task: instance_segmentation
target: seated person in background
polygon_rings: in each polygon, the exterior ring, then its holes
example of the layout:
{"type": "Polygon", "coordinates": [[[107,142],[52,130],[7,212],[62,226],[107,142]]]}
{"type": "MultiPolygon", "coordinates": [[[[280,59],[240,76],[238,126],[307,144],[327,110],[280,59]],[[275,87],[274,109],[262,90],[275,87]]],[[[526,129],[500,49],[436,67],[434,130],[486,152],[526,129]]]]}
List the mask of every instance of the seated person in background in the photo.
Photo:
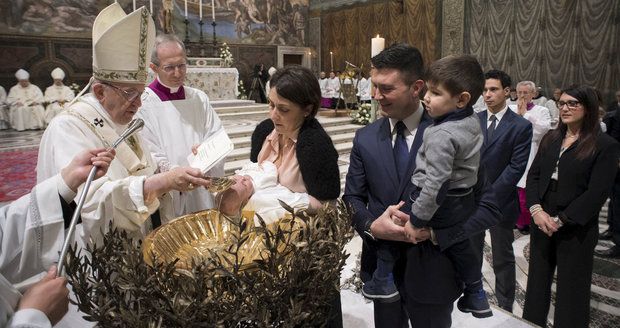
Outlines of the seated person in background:
{"type": "MultiPolygon", "coordinates": [[[[427,82],[428,90],[424,99],[428,113],[435,122],[424,131],[423,143],[418,152],[415,169],[411,181],[414,187],[411,197],[412,204],[410,218],[405,225],[405,234],[415,235],[414,228],[431,227],[436,234],[439,245],[452,262],[459,277],[465,284],[464,296],[459,299],[457,306],[463,312],[470,312],[476,317],[488,317],[492,315],[482,284],[482,276],[475,252],[469,240],[452,240],[447,228],[462,224],[471,216],[475,209],[475,201],[472,187],[476,184],[480,158],[480,151],[483,141],[480,125],[472,107],[482,93],[485,82],[481,66],[473,56],[448,56],[433,63],[430,67],[427,82]]],[[[399,300],[399,295],[394,283],[392,272],[399,254],[392,244],[380,243],[378,251],[377,267],[372,279],[364,285],[363,294],[370,299],[399,300]]]]}
{"type": "MultiPolygon", "coordinates": [[[[288,212],[280,205],[279,199],[294,209],[308,208],[311,210],[320,207],[321,203],[310,197],[305,193],[299,193],[293,192],[278,183],[277,168],[273,163],[266,161],[261,164],[253,163],[246,164],[242,169],[236,171],[236,175],[232,178],[237,182],[232,187],[216,196],[216,202],[219,206],[219,210],[224,214],[231,216],[239,215],[241,210],[254,211],[268,224],[272,223],[283,217],[288,212]]],[[[259,225],[258,221],[255,217],[255,225],[259,225]]]]}
{"type": "Polygon", "coordinates": [[[53,118],[61,112],[64,108],[65,103],[72,100],[75,96],[74,92],[67,86],[62,83],[65,77],[65,72],[61,68],[57,67],[51,72],[51,76],[53,79],[53,85],[46,88],[44,99],[48,104],[45,111],[45,123],[49,124],[53,118]]]}
{"type": "Polygon", "coordinates": [[[9,114],[10,123],[12,128],[19,131],[34,129],[39,129],[44,127],[44,109],[42,105],[43,101],[43,92],[35,85],[31,84],[29,80],[30,74],[23,69],[19,69],[15,74],[18,83],[10,89],[7,100],[10,107],[9,114]]]}
{"type": "Polygon", "coordinates": [[[10,128],[9,114],[7,102],[6,103],[7,95],[6,91],[1,85],[0,87],[0,130],[4,130],[10,128]]]}

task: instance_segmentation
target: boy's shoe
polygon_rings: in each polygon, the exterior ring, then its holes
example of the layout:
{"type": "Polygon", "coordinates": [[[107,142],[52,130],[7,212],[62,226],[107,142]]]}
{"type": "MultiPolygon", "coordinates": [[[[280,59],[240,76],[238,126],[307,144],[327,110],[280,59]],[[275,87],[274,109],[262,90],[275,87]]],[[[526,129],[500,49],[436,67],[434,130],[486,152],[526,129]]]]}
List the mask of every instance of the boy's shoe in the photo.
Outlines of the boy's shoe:
{"type": "Polygon", "coordinates": [[[491,317],[493,314],[490,308],[489,302],[488,302],[485,291],[481,289],[481,290],[477,292],[472,294],[466,293],[458,300],[457,305],[458,308],[461,312],[470,313],[477,318],[482,318],[491,317]]]}
{"type": "Polygon", "coordinates": [[[389,303],[398,301],[400,297],[399,293],[392,279],[378,279],[374,277],[363,285],[362,292],[363,296],[369,299],[384,303],[389,303]]]}

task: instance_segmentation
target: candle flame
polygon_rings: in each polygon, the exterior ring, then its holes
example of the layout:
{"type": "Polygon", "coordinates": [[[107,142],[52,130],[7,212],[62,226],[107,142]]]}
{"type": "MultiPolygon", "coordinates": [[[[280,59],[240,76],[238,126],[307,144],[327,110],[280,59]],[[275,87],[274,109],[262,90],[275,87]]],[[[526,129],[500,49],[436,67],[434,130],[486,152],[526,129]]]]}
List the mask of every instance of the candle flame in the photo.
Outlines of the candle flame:
{"type": "Polygon", "coordinates": [[[378,33],[376,37],[377,38],[379,38],[380,37],[378,33]]]}

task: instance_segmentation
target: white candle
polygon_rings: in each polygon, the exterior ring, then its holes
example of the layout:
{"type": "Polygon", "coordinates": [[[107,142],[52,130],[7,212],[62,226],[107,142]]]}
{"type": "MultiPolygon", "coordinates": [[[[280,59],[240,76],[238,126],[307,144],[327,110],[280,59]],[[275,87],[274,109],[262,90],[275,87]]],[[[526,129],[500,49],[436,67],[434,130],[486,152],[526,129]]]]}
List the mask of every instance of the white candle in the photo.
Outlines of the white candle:
{"type": "Polygon", "coordinates": [[[215,7],[214,0],[211,0],[212,15],[212,19],[215,23],[215,7]]]}
{"type": "Polygon", "coordinates": [[[330,59],[331,65],[330,70],[333,70],[333,65],[334,67],[333,62],[333,52],[330,51],[330,59]]]}
{"type": "Polygon", "coordinates": [[[199,17],[201,21],[203,16],[202,5],[202,0],[200,0],[199,3],[199,17]]]}
{"type": "Polygon", "coordinates": [[[150,8],[150,13],[153,14],[153,0],[149,0],[150,8]]]}
{"type": "Polygon", "coordinates": [[[385,47],[385,39],[378,36],[374,38],[372,38],[371,43],[371,58],[375,56],[381,52],[385,47]]]}
{"type": "Polygon", "coordinates": [[[188,18],[188,11],[187,0],[184,1],[185,17],[188,18]]]}
{"type": "Polygon", "coordinates": [[[133,9],[135,12],[136,8],[136,0],[133,0],[133,9]]]}

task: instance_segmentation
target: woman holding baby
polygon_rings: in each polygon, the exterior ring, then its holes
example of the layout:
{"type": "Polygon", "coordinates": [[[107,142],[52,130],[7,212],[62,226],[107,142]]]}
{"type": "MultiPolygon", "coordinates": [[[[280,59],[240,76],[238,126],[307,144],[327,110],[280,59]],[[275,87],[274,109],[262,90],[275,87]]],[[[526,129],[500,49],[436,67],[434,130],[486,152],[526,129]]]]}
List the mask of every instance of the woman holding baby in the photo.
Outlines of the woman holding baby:
{"type": "MultiPolygon", "coordinates": [[[[252,134],[250,161],[261,163],[267,161],[274,163],[277,168],[278,183],[296,193],[307,193],[310,197],[310,207],[315,208],[320,207],[321,203],[337,199],[340,193],[340,177],[338,165],[338,154],[331,139],[315,117],[320,106],[321,92],[318,82],[310,70],[298,65],[291,65],[277,71],[270,79],[270,89],[268,95],[269,112],[270,118],[260,123],[252,134]]],[[[337,293],[330,316],[328,327],[342,327],[342,314],[340,304],[340,294],[337,293]]]]}

